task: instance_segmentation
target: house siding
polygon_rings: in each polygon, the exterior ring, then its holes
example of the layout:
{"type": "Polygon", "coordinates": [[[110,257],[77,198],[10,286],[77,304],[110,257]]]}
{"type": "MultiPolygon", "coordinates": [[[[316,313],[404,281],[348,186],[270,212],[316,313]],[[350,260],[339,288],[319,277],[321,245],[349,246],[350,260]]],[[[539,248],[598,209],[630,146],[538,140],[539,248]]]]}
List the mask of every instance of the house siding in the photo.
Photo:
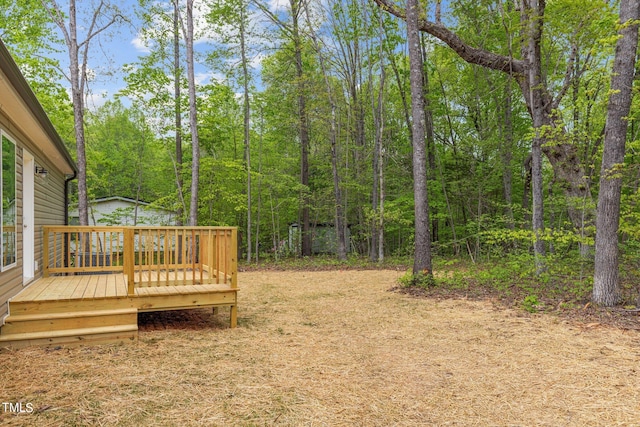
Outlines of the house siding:
{"type": "MultiPolygon", "coordinates": [[[[137,222],[134,223],[134,215],[133,211],[136,207],[136,203],[134,200],[116,197],[93,200],[89,200],[89,225],[103,226],[108,224],[101,220],[113,214],[119,209],[125,210],[129,209],[132,211],[130,214],[120,217],[118,225],[133,226],[131,225],[155,225],[160,226],[171,225],[175,225],[175,213],[168,210],[157,209],[150,207],[148,203],[141,201],[137,203],[137,222]]],[[[76,206],[68,212],[71,221],[76,220],[72,224],[78,223],[78,210],[76,206]]]]}
{"type": "Polygon", "coordinates": [[[64,211],[65,175],[34,145],[23,135],[17,131],[14,125],[0,114],[0,130],[8,135],[16,145],[16,216],[18,233],[17,234],[17,261],[16,265],[0,273],[0,325],[8,313],[8,300],[19,293],[27,283],[23,283],[23,150],[28,150],[30,154],[34,156],[35,164],[48,169],[48,174],[45,178],[35,177],[34,182],[35,198],[34,202],[35,250],[34,258],[38,266],[34,278],[42,277],[42,260],[43,256],[42,225],[65,225],[64,211]]]}

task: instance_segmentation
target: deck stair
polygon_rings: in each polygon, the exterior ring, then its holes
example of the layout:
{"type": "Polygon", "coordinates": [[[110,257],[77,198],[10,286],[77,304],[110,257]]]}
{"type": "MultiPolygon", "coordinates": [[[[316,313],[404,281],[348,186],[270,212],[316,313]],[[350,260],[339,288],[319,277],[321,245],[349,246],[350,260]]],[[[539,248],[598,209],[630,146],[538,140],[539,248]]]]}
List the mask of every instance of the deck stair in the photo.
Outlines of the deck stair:
{"type": "Polygon", "coordinates": [[[67,278],[43,278],[33,283],[9,302],[9,314],[0,330],[0,347],[17,348],[34,345],[56,346],[63,345],[123,342],[137,339],[137,309],[132,307],[126,291],[127,287],[126,278],[121,275],[97,275],[95,276],[71,276],[67,278]]]}
{"type": "Polygon", "coordinates": [[[114,343],[138,340],[137,308],[99,308],[83,311],[81,301],[76,301],[78,311],[57,312],[55,303],[51,306],[52,311],[48,311],[46,307],[40,307],[36,310],[18,306],[17,314],[11,314],[6,318],[4,326],[0,330],[0,347],[18,348],[35,345],[48,346],[83,344],[114,343]]]}

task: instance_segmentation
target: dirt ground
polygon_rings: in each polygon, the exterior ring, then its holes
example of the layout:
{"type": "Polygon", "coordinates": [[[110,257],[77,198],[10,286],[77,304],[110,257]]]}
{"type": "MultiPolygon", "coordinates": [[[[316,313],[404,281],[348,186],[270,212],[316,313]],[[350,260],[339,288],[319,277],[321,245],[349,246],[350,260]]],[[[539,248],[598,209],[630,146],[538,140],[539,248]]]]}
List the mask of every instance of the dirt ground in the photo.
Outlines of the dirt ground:
{"type": "Polygon", "coordinates": [[[273,426],[640,426],[640,336],[637,331],[616,329],[595,323],[578,323],[550,315],[530,314],[481,301],[458,299],[425,299],[389,291],[402,272],[392,271],[240,272],[239,328],[227,329],[228,313],[222,310],[216,317],[208,310],[140,315],[139,343],[56,349],[31,348],[0,353],[0,425],[25,426],[91,425],[112,426],[273,426]],[[34,409],[20,414],[6,410],[6,402],[34,409]]]}

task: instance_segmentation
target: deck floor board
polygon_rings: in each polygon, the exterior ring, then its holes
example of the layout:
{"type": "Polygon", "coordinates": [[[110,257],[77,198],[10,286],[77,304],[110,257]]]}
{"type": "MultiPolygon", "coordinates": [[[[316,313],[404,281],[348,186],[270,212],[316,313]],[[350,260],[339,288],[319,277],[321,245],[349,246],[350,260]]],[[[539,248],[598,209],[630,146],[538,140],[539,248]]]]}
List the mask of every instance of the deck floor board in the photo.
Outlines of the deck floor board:
{"type": "MultiPolygon", "coordinates": [[[[34,281],[36,282],[33,282],[19,293],[19,295],[23,298],[37,298],[38,295],[43,292],[44,288],[45,287],[39,286],[39,281],[34,281]]],[[[14,299],[14,301],[17,297],[17,295],[14,299]]],[[[39,280],[43,280],[45,279],[41,279],[39,280]]]]}
{"type": "Polygon", "coordinates": [[[107,275],[103,275],[103,279],[101,281],[96,275],[97,281],[96,288],[94,296],[96,298],[104,298],[108,296],[107,287],[108,276],[107,275]]]}
{"type": "Polygon", "coordinates": [[[91,299],[102,298],[123,297],[127,297],[127,285],[126,280],[122,274],[116,274],[112,275],[90,275],[68,276],[53,276],[37,280],[11,300],[17,302],[46,301],[57,301],[91,299]]]}
{"type": "MultiPolygon", "coordinates": [[[[72,276],[53,276],[39,279],[35,281],[11,300],[17,302],[44,301],[58,301],[112,298],[128,298],[127,279],[123,273],[111,274],[80,275],[72,276]]],[[[155,286],[136,287],[136,294],[153,295],[179,294],[183,295],[205,293],[215,291],[230,290],[229,285],[212,283],[198,284],[171,284],[167,285],[162,282],[155,286]]],[[[183,276],[179,274],[178,278],[169,277],[174,282],[183,280],[183,276]]]]}

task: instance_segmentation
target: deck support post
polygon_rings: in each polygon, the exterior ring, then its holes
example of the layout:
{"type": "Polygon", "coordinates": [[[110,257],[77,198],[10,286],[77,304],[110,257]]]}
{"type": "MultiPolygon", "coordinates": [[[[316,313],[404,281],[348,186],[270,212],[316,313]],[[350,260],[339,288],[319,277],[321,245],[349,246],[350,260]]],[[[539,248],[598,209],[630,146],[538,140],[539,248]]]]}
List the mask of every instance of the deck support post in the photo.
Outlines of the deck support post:
{"type": "Polygon", "coordinates": [[[131,227],[124,227],[123,258],[123,269],[128,281],[128,295],[132,297],[135,293],[135,287],[134,266],[135,262],[134,243],[134,229],[131,227]]]}
{"type": "Polygon", "coordinates": [[[230,256],[230,262],[229,271],[225,271],[225,277],[228,273],[231,277],[231,281],[230,285],[232,289],[237,288],[237,275],[238,253],[237,228],[233,228],[231,231],[231,238],[226,249],[227,251],[227,256],[230,256]]]}
{"type": "MultiPolygon", "coordinates": [[[[49,232],[48,227],[44,226],[43,229],[43,241],[42,239],[43,245],[43,277],[49,277],[49,264],[50,260],[49,243],[49,232]]],[[[55,240],[54,243],[55,246],[55,240]]]]}
{"type": "Polygon", "coordinates": [[[230,306],[230,328],[236,328],[237,324],[237,305],[234,305],[230,306]]]}

